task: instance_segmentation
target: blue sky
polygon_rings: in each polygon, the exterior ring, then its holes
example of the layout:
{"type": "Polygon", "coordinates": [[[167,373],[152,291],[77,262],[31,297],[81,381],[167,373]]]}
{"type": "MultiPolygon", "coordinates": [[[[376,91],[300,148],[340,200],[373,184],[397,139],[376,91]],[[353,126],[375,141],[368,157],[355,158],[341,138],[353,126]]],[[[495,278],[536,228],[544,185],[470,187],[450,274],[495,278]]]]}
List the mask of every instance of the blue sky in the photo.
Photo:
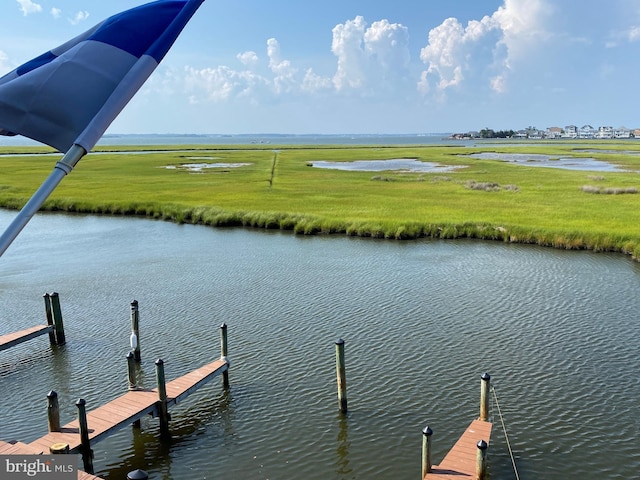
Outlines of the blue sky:
{"type": "MultiPolygon", "coordinates": [[[[498,129],[576,125],[640,127],[640,0],[451,0],[443,1],[411,0],[327,0],[320,2],[237,0],[206,0],[151,78],[111,126],[108,133],[329,133],[416,133],[469,131],[488,127],[498,129]]],[[[0,75],[75,36],[113,14],[143,4],[144,0],[6,0],[0,20],[0,75]]]]}

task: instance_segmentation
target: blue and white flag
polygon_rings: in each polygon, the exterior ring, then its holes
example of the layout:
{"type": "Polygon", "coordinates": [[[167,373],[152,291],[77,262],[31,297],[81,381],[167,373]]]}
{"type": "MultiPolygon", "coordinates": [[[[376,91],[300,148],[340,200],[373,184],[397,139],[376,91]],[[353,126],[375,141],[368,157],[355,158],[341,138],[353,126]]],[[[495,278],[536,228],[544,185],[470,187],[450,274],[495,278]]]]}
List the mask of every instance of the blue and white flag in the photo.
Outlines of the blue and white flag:
{"type": "Polygon", "coordinates": [[[51,146],[65,153],[73,144],[78,144],[89,152],[113,121],[158,65],[192,16],[204,0],[159,0],[112,16],[81,35],[17,68],[0,79],[0,135],[22,135],[51,146]]]}

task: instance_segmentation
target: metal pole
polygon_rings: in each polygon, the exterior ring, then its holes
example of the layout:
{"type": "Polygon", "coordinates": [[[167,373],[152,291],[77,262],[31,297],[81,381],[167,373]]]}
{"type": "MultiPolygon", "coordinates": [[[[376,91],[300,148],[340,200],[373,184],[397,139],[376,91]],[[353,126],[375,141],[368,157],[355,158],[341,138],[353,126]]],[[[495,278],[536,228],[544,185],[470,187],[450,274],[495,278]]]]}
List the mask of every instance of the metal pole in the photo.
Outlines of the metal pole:
{"type": "Polygon", "coordinates": [[[85,149],[78,145],[74,144],[57,163],[47,179],[41,185],[7,228],[0,238],[0,257],[4,253],[11,244],[30,220],[40,208],[49,196],[67,174],[71,172],[80,159],[87,153],[85,149]]]}

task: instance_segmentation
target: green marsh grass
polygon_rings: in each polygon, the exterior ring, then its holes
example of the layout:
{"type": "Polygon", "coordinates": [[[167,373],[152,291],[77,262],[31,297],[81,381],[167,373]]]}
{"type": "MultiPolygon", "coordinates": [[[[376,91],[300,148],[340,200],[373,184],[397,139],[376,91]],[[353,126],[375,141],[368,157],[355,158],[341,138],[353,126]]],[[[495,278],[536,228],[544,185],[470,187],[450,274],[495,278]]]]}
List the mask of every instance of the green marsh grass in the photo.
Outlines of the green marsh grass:
{"type": "MultiPolygon", "coordinates": [[[[640,258],[640,195],[590,194],[582,188],[596,182],[598,191],[631,193],[640,186],[640,142],[606,142],[589,144],[562,142],[542,143],[538,145],[453,146],[245,146],[106,147],[85,157],[45,203],[46,210],[150,217],[179,223],[289,230],[301,235],[332,234],[404,240],[416,238],[472,238],[534,244],[560,248],[620,252],[640,258]],[[609,173],[543,168],[492,160],[469,159],[459,155],[487,151],[591,157],[616,164],[629,171],[609,173]],[[448,165],[465,166],[443,176],[441,172],[428,173],[348,171],[314,168],[312,162],[408,158],[448,165]],[[212,168],[194,172],[178,166],[199,162],[250,164],[239,168],[212,168]]],[[[48,175],[58,157],[41,155],[51,150],[25,147],[4,147],[0,153],[35,153],[28,156],[5,156],[1,158],[0,207],[19,209],[48,175]]]]}

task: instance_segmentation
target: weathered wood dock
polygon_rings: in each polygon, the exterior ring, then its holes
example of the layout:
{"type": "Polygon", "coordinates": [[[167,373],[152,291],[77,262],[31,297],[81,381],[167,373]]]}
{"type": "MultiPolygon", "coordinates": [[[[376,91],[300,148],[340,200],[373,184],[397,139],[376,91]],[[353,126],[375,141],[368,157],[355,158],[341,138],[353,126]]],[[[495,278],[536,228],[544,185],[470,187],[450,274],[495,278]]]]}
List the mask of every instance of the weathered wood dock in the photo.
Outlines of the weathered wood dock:
{"type": "Polygon", "coordinates": [[[469,478],[476,480],[485,480],[487,476],[487,470],[486,451],[489,444],[492,428],[492,424],[489,420],[489,400],[490,376],[487,372],[481,376],[480,414],[478,420],[473,420],[439,465],[432,467],[431,456],[431,438],[434,431],[428,426],[423,429],[422,480],[447,480],[469,478]]]}
{"type": "MultiPolygon", "coordinates": [[[[142,389],[129,391],[121,396],[93,410],[87,412],[87,423],[90,443],[95,443],[116,432],[122,428],[139,420],[148,415],[159,416],[161,409],[158,388],[152,389],[142,389]]],[[[225,359],[220,359],[193,371],[166,384],[167,398],[166,402],[167,407],[176,404],[216,376],[228,370],[229,362],[225,359]]],[[[82,449],[82,443],[79,420],[76,419],[60,428],[60,431],[48,433],[42,437],[31,442],[29,446],[41,452],[49,452],[50,446],[60,443],[69,445],[69,453],[80,453],[82,449]]]]}
{"type": "Polygon", "coordinates": [[[39,325],[16,332],[11,333],[0,336],[0,351],[5,350],[19,344],[45,334],[53,332],[53,326],[49,325],[39,325]]]}
{"type": "MultiPolygon", "coordinates": [[[[0,455],[36,455],[44,453],[39,448],[35,448],[27,444],[19,442],[8,442],[0,441],[0,455]]],[[[78,469],[77,474],[77,480],[101,480],[101,478],[78,469]]]]}
{"type": "Polygon", "coordinates": [[[59,294],[55,292],[50,294],[48,293],[43,296],[45,303],[46,324],[34,326],[23,330],[3,335],[0,336],[0,351],[7,349],[45,334],[49,334],[50,342],[53,345],[62,345],[66,342],[60,305],[59,294]]]}
{"type": "Polygon", "coordinates": [[[478,442],[484,440],[488,445],[492,429],[492,423],[487,421],[477,420],[473,420],[452,448],[443,459],[440,464],[432,467],[431,471],[426,474],[425,480],[446,480],[470,478],[474,479],[477,478],[476,467],[477,469],[478,442]]]}

